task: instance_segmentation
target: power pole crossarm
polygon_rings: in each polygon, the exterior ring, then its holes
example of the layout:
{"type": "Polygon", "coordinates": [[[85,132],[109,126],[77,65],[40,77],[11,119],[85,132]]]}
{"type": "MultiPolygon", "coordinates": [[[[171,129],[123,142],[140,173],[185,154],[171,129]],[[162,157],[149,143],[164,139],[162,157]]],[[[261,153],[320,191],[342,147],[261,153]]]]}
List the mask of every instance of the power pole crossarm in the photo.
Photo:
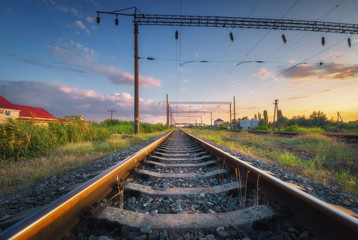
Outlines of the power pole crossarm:
{"type": "Polygon", "coordinates": [[[212,27],[243,28],[262,29],[285,30],[310,31],[317,32],[326,32],[352,34],[358,34],[358,24],[313,21],[301,20],[279,19],[255,18],[231,17],[209,16],[174,15],[139,14],[136,14],[133,21],[139,25],[153,25],[176,26],[208,27],[212,27]]]}
{"type": "Polygon", "coordinates": [[[230,102],[218,102],[202,101],[185,101],[179,102],[175,101],[173,102],[169,102],[169,103],[174,105],[185,104],[183,105],[188,104],[198,104],[203,105],[207,104],[212,105],[229,105],[232,103],[230,102]]]}

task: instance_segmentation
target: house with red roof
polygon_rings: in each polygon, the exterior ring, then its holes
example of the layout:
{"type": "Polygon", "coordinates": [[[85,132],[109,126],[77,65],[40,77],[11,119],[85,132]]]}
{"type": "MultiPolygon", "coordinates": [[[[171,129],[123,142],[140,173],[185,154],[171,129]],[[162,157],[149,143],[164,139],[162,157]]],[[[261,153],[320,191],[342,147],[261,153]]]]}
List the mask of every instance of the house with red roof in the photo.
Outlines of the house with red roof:
{"type": "Polygon", "coordinates": [[[24,120],[30,120],[34,121],[34,120],[42,122],[47,122],[56,120],[56,118],[44,109],[35,107],[13,104],[6,99],[4,97],[0,96],[0,123],[5,122],[7,118],[20,118],[24,120]]]}
{"type": "Polygon", "coordinates": [[[13,104],[6,99],[4,97],[0,96],[0,123],[5,122],[7,118],[18,118],[20,113],[20,109],[19,109],[13,104]]]}

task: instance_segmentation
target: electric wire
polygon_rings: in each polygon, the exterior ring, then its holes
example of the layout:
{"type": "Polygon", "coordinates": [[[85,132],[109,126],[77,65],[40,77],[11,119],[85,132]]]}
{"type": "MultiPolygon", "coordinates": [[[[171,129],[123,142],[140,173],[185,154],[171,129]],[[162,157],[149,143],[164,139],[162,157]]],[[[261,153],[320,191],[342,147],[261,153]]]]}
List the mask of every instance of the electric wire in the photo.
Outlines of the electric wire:
{"type": "MultiPolygon", "coordinates": [[[[235,65],[229,72],[229,73],[225,75],[213,89],[207,94],[205,98],[206,98],[214,92],[224,81],[235,69],[238,65],[235,65]]],[[[245,57],[248,57],[257,47],[267,36],[271,31],[272,30],[270,30],[265,33],[265,34],[254,46],[247,54],[246,52],[246,56],[241,59],[241,61],[244,61],[245,57]]],[[[300,0],[296,0],[285,13],[283,16],[287,15],[299,1],[300,0]]]]}
{"type": "MultiPolygon", "coordinates": [[[[306,58],[303,53],[301,48],[299,48],[301,51],[303,56],[304,56],[305,60],[306,63],[307,61],[307,60],[311,59],[320,54],[323,52],[324,52],[335,46],[345,40],[346,39],[344,39],[339,41],[335,44],[331,45],[331,46],[320,51],[308,58],[306,58]]],[[[321,17],[325,16],[330,13],[340,5],[344,2],[346,1],[344,0],[324,14],[319,18],[317,19],[323,18],[321,17]]],[[[261,94],[262,90],[261,92],[258,92],[247,97],[249,98],[254,96],[258,94],[262,95],[261,94]]],[[[249,91],[258,87],[260,86],[256,86],[252,88],[249,91]]],[[[286,91],[285,94],[286,94],[292,91],[292,90],[290,91],[286,91]]],[[[269,88],[265,88],[266,91],[269,88]]],[[[269,81],[265,81],[265,84],[267,82],[269,81]]],[[[297,44],[299,47],[298,41],[297,44]]],[[[264,84],[264,83],[260,84],[260,85],[264,84]]],[[[301,88],[296,88],[299,89],[301,88]]],[[[309,84],[308,86],[310,86],[309,84]]],[[[244,93],[247,93],[248,91],[247,92],[244,93]]],[[[242,98],[242,95],[241,96],[242,98]]]]}

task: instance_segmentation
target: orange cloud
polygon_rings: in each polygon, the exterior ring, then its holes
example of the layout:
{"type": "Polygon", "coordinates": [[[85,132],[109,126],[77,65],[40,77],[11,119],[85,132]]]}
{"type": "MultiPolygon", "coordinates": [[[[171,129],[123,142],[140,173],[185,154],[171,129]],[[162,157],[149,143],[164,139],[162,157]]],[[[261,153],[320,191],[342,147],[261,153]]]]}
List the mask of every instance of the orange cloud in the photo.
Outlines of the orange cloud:
{"type": "Polygon", "coordinates": [[[351,65],[343,63],[329,63],[331,64],[313,65],[307,65],[309,64],[302,65],[298,65],[290,68],[283,72],[283,77],[290,78],[294,80],[302,79],[315,78],[324,78],[338,80],[346,80],[358,77],[358,64],[351,65]]]}

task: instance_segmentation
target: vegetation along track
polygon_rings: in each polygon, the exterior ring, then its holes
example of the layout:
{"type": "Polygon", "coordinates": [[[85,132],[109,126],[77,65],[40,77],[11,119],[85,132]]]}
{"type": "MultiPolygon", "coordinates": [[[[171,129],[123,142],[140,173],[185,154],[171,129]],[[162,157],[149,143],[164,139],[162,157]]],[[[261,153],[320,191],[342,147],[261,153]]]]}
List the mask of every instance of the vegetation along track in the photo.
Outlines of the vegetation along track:
{"type": "Polygon", "coordinates": [[[56,201],[40,211],[16,224],[0,234],[0,239],[51,239],[56,238],[85,239],[91,236],[107,236],[113,238],[142,239],[262,239],[296,239],[354,239],[358,233],[358,220],[297,189],[258,169],[184,132],[175,131],[170,133],[86,183],[56,201]],[[296,220],[300,221],[304,226],[299,225],[296,220]]]}

